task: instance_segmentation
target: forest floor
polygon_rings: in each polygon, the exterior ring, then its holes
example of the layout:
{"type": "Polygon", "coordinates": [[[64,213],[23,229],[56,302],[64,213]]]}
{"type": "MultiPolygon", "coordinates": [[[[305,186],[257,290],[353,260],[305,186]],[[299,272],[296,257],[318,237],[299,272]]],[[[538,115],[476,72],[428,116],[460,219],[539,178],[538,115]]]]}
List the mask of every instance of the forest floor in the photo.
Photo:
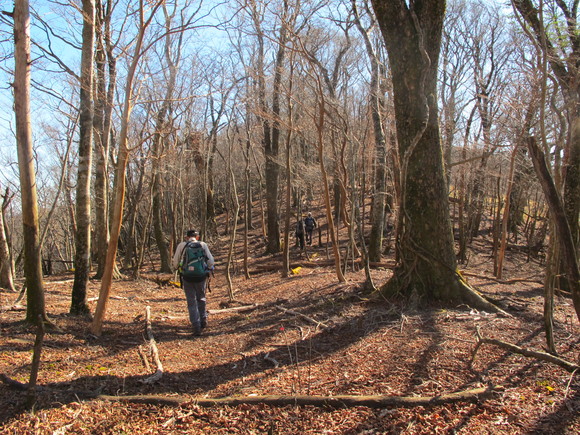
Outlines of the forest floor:
{"type": "MultiPolygon", "coordinates": [[[[542,264],[519,251],[509,251],[502,284],[491,278],[493,267],[488,241],[478,238],[465,271],[466,279],[501,305],[513,318],[477,311],[465,306],[417,306],[408,302],[388,301],[363,293],[364,272],[348,270],[346,283],[339,283],[325,247],[308,247],[306,254],[293,247],[291,253],[295,273],[289,278],[280,277],[281,258],[256,255],[250,259],[251,280],[244,279],[240,258],[232,276],[236,303],[230,303],[224,271],[226,238],[210,243],[219,265],[208,294],[209,324],[202,337],[192,337],[182,290],[168,283],[172,276],[157,274],[153,264],[143,271],[140,281],[115,281],[101,338],[89,335],[89,319],[68,316],[73,274],[47,277],[45,284],[47,313],[61,330],[45,334],[38,380],[37,403],[31,411],[25,407],[26,394],[0,382],[0,433],[83,434],[167,434],[182,433],[205,434],[417,434],[438,433],[479,434],[580,433],[580,378],[555,365],[509,352],[490,344],[482,344],[472,362],[477,328],[482,335],[539,351],[546,347],[543,329],[542,264]],[[258,400],[262,396],[376,396],[428,398],[490,386],[495,388],[490,394],[438,404],[411,404],[372,406],[338,405],[330,400],[324,406],[251,403],[205,405],[202,399],[237,397],[258,400]],[[149,383],[156,366],[149,355],[150,343],[144,330],[147,306],[151,311],[151,329],[163,368],[161,379],[149,383]],[[245,310],[230,309],[253,304],[245,310]]],[[[0,373],[25,384],[29,378],[36,331],[23,325],[24,309],[13,304],[17,294],[4,291],[0,293],[0,373]]],[[[555,335],[560,357],[578,364],[580,328],[569,299],[556,298],[555,335]]],[[[392,272],[386,267],[372,270],[376,284],[384,283],[392,272]]],[[[89,282],[90,305],[94,312],[100,282],[89,282]]],[[[261,246],[257,236],[251,251],[258,252],[261,246]]]]}

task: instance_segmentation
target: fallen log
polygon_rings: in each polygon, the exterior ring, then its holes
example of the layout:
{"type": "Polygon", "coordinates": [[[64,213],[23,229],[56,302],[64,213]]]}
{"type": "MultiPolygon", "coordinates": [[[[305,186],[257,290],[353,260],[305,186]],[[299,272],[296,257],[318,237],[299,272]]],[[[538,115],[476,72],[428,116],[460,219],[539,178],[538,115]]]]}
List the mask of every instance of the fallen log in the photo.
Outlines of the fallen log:
{"type": "Polygon", "coordinates": [[[477,331],[477,335],[478,341],[472,353],[471,361],[471,365],[473,365],[477,352],[482,344],[491,344],[514,353],[516,353],[531,358],[533,358],[560,366],[569,372],[573,372],[579,370],[580,366],[554,355],[547,353],[523,348],[516,345],[495,339],[485,338],[480,335],[479,331],[477,331]]]}
{"type": "Polygon", "coordinates": [[[491,397],[493,393],[501,391],[501,387],[494,386],[461,391],[432,397],[418,396],[384,396],[380,395],[360,396],[343,395],[333,396],[311,396],[307,395],[287,396],[255,396],[212,398],[190,398],[182,396],[169,396],[146,395],[120,396],[98,395],[96,399],[111,401],[170,406],[180,406],[189,403],[203,407],[228,406],[235,406],[245,404],[262,404],[272,406],[308,406],[338,408],[344,408],[362,406],[372,408],[431,406],[457,402],[477,402],[491,397]]]}

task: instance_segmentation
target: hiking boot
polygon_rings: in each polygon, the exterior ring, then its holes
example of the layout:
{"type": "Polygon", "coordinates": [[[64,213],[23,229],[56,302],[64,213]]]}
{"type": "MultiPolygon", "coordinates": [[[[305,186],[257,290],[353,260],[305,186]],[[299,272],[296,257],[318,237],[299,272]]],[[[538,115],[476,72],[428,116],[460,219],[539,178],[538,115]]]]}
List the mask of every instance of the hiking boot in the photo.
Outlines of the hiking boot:
{"type": "Polygon", "coordinates": [[[207,321],[208,320],[205,319],[201,320],[200,325],[201,330],[205,329],[207,326],[207,321]]]}
{"type": "Polygon", "coordinates": [[[193,334],[191,334],[195,337],[198,337],[202,335],[202,333],[201,328],[194,328],[193,330],[193,334]]]}

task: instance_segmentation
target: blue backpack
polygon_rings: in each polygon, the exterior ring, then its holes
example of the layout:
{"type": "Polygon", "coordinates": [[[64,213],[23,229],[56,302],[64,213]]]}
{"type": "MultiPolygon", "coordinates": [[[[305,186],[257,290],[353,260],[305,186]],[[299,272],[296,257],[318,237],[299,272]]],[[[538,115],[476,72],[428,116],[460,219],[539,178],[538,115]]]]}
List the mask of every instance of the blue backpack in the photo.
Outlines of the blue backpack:
{"type": "Polygon", "coordinates": [[[205,277],[207,273],[206,266],[206,257],[202,245],[198,242],[188,242],[184,249],[181,264],[181,275],[185,278],[200,278],[205,277]]]}

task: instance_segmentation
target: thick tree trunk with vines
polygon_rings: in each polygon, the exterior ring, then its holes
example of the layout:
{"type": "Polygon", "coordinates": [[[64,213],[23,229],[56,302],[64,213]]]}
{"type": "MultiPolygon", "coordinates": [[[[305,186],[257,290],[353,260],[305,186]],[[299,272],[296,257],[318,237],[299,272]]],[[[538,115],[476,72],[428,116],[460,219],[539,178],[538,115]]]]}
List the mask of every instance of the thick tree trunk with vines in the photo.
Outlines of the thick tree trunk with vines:
{"type": "Polygon", "coordinates": [[[438,121],[437,94],[437,71],[445,4],[443,0],[428,0],[412,3],[409,9],[407,2],[400,0],[385,2],[373,0],[373,6],[386,44],[393,77],[395,111],[402,177],[401,232],[398,236],[399,264],[392,279],[383,286],[383,291],[391,294],[400,293],[409,296],[414,294],[421,298],[461,301],[486,309],[496,309],[463,281],[457,271],[448,201],[447,183],[444,171],[438,121]]]}

